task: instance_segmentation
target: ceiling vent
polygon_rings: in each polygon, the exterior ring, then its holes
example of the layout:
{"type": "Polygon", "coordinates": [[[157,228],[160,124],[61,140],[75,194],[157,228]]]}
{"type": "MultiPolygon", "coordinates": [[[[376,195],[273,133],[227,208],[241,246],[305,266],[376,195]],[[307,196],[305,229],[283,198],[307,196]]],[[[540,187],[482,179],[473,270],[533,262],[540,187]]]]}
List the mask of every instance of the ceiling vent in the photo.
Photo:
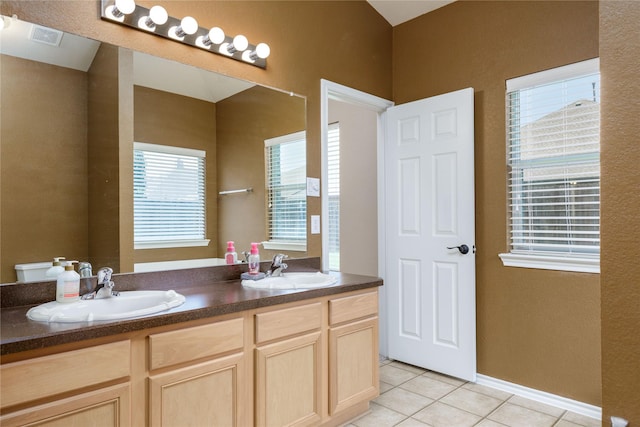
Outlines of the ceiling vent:
{"type": "Polygon", "coordinates": [[[45,44],[52,46],[59,46],[64,32],[41,26],[36,25],[32,25],[32,27],[29,36],[29,40],[45,44]]]}

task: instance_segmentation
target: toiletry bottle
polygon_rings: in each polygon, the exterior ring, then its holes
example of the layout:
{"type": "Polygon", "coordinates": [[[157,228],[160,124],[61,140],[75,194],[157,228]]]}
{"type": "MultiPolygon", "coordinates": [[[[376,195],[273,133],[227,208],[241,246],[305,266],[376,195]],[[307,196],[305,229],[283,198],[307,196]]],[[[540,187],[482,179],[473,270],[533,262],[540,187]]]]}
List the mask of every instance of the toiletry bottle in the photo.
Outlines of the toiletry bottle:
{"type": "Polygon", "coordinates": [[[234,247],[234,242],[232,241],[228,241],[227,244],[227,250],[225,256],[225,261],[227,265],[237,264],[237,254],[234,247]]]}
{"type": "Polygon", "coordinates": [[[56,301],[62,303],[70,303],[79,300],[79,294],[80,276],[74,269],[73,263],[77,263],[77,261],[68,261],[64,268],[64,272],[59,275],[57,279],[56,297],[56,301]]]}
{"type": "Polygon", "coordinates": [[[65,271],[61,261],[65,259],[64,257],[54,257],[53,260],[52,267],[48,268],[45,274],[47,278],[55,279],[59,276],[58,275],[65,271]]]}
{"type": "Polygon", "coordinates": [[[259,272],[260,260],[258,248],[258,243],[251,243],[251,249],[250,254],[248,258],[248,271],[250,275],[257,275],[259,272]]]}

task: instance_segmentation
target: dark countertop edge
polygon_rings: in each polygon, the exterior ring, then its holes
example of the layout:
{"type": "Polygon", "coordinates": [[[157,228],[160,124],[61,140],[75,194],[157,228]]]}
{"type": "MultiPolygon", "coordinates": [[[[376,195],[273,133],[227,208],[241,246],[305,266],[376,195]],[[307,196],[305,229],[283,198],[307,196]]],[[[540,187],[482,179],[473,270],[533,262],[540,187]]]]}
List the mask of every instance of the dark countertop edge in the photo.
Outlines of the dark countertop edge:
{"type": "MultiPolygon", "coordinates": [[[[0,352],[1,356],[81,341],[104,337],[197,320],[282,304],[382,286],[382,280],[374,277],[344,274],[340,274],[339,284],[329,287],[307,290],[282,292],[278,291],[262,291],[259,297],[240,300],[235,302],[204,306],[198,308],[186,310],[178,307],[162,313],[138,318],[114,321],[94,322],[90,325],[82,324],[75,324],[78,328],[60,331],[51,331],[42,334],[4,339],[0,342],[0,352]]],[[[22,311],[26,320],[26,313],[31,306],[25,306],[12,309],[22,311]]],[[[189,302],[189,289],[175,288],[177,292],[183,292],[189,302]]],[[[228,285],[241,287],[240,281],[224,282],[228,285]]],[[[215,287],[216,282],[206,286],[215,287]]],[[[197,290],[203,290],[201,285],[197,290]]]]}

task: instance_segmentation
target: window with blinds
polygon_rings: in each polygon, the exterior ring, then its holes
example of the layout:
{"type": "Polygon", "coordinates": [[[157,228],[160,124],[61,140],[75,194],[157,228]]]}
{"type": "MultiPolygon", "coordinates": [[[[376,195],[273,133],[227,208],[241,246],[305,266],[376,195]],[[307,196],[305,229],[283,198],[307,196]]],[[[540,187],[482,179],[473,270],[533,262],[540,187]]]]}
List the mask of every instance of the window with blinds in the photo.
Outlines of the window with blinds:
{"type": "Polygon", "coordinates": [[[306,219],[306,138],[305,130],[296,133],[265,140],[266,180],[268,212],[268,226],[269,242],[264,243],[266,249],[282,249],[306,251],[306,240],[307,236],[306,219]]]}
{"type": "Polygon", "coordinates": [[[340,271],[340,130],[339,123],[334,123],[329,125],[328,130],[328,188],[329,220],[328,228],[329,238],[329,269],[332,271],[340,271]]]}
{"type": "Polygon", "coordinates": [[[599,62],[595,59],[507,81],[507,126],[509,225],[510,253],[515,254],[549,255],[562,258],[573,257],[598,259],[600,250],[600,170],[599,166],[600,140],[600,87],[599,62]]]}
{"type": "Polygon", "coordinates": [[[188,246],[203,246],[209,243],[205,238],[206,228],[205,203],[205,151],[135,142],[134,147],[134,242],[135,249],[188,246]]]}

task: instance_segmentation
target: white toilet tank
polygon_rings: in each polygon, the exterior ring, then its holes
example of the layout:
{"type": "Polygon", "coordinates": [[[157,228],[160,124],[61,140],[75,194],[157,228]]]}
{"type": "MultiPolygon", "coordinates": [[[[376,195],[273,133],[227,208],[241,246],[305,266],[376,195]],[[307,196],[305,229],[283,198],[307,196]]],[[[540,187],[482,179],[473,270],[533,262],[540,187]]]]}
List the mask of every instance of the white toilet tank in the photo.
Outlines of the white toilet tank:
{"type": "Polygon", "coordinates": [[[37,263],[31,263],[19,264],[15,265],[15,269],[17,274],[17,282],[28,282],[39,281],[52,280],[46,276],[46,271],[52,266],[52,262],[39,262],[37,263]]]}

